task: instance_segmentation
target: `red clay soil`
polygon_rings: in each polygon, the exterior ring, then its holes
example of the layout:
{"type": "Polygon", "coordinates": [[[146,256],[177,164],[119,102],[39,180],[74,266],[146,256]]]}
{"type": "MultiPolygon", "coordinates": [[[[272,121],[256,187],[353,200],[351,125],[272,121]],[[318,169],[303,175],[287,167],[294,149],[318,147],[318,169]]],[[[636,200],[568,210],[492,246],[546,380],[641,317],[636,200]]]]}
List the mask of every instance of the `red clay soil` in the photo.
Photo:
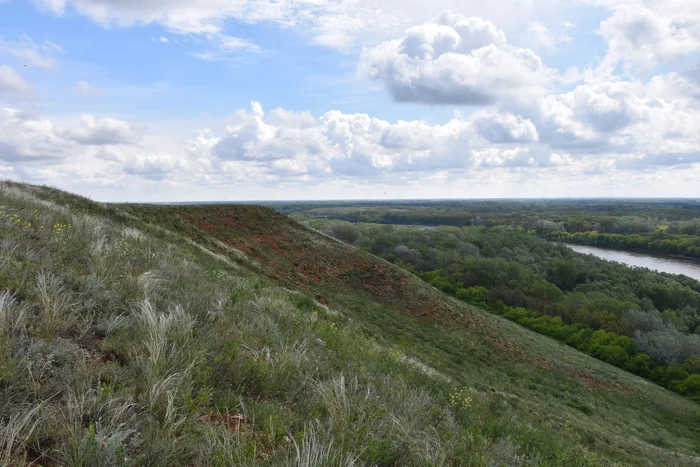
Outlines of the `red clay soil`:
{"type": "Polygon", "coordinates": [[[211,411],[209,414],[202,417],[203,420],[219,424],[225,427],[230,432],[236,432],[240,430],[242,424],[246,423],[246,417],[242,412],[238,412],[222,414],[211,411]]]}
{"type": "Polygon", "coordinates": [[[371,255],[345,245],[299,224],[269,208],[246,205],[219,205],[215,206],[192,206],[176,208],[183,220],[220,241],[243,252],[261,266],[264,273],[283,285],[295,287],[327,301],[333,300],[325,293],[344,292],[363,293],[376,302],[388,305],[410,314],[427,318],[457,318],[474,326],[477,315],[465,316],[457,311],[441,294],[416,280],[410,280],[404,272],[371,255]]]}

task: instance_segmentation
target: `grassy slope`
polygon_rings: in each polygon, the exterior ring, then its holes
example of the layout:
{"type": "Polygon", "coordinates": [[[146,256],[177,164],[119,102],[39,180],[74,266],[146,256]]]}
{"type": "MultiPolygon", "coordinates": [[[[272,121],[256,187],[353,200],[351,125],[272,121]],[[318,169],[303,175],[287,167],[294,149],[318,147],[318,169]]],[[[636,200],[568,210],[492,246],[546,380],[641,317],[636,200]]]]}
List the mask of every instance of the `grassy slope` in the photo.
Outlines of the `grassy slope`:
{"type": "Polygon", "coordinates": [[[698,405],[502,319],[454,301],[388,263],[311,231],[265,208],[246,206],[104,206],[56,190],[5,183],[0,186],[0,291],[10,291],[0,303],[0,385],[6,397],[0,408],[0,464],[34,460],[40,464],[103,465],[111,464],[206,465],[214,464],[339,465],[374,463],[380,465],[699,465],[698,405]]]}
{"type": "Polygon", "coordinates": [[[255,261],[256,268],[283,285],[310,292],[333,308],[340,308],[362,324],[368,335],[381,336],[383,344],[395,346],[448,376],[459,386],[470,386],[479,390],[504,393],[519,418],[527,423],[536,422],[580,435],[580,440],[618,460],[626,460],[638,465],[645,462],[679,464],[684,457],[669,462],[669,450],[694,455],[700,433],[694,428],[698,418],[698,406],[644,380],[590,358],[566,346],[523,329],[507,321],[452,300],[384,261],[310,230],[268,209],[255,206],[187,206],[173,207],[139,206],[130,208],[132,213],[181,233],[224,255],[231,246],[255,261]]]}

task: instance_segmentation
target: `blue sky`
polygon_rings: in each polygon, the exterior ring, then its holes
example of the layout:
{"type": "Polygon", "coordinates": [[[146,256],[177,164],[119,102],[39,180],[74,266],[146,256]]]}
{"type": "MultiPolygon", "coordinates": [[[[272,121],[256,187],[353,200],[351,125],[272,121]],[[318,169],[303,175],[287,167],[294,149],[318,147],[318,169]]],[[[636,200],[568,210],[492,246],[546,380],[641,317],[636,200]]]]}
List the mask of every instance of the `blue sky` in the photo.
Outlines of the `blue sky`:
{"type": "Polygon", "coordinates": [[[700,175],[700,67],[700,8],[687,1],[546,0],[487,2],[468,1],[268,0],[125,1],[111,0],[4,0],[0,4],[0,177],[49,184],[104,200],[155,201],[274,199],[620,196],[700,196],[696,181],[700,175]]]}

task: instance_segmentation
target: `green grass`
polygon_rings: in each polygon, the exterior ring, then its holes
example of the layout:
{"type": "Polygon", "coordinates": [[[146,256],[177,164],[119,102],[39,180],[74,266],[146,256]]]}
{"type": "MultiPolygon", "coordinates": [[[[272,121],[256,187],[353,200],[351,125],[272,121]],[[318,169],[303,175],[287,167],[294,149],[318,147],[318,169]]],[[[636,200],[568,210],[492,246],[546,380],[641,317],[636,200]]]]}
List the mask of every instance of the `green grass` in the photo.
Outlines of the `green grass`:
{"type": "Polygon", "coordinates": [[[522,465],[700,465],[699,407],[694,403],[498,317],[448,298],[392,265],[287,220],[262,207],[184,207],[103,205],[49,188],[3,182],[0,191],[0,464],[69,465],[522,465]]]}

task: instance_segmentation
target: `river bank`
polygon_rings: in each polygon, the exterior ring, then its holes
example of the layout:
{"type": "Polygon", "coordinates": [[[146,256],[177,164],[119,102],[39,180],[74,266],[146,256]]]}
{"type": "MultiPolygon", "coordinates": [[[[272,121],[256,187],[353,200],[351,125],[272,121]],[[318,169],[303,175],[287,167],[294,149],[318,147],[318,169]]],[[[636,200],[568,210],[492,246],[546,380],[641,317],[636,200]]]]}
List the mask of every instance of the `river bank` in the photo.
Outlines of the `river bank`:
{"type": "Polygon", "coordinates": [[[566,243],[562,243],[575,252],[586,254],[591,254],[605,260],[613,261],[633,267],[642,267],[661,272],[665,272],[673,274],[682,274],[700,281],[700,264],[686,260],[671,258],[667,258],[629,251],[609,249],[594,246],[566,243]]]}

